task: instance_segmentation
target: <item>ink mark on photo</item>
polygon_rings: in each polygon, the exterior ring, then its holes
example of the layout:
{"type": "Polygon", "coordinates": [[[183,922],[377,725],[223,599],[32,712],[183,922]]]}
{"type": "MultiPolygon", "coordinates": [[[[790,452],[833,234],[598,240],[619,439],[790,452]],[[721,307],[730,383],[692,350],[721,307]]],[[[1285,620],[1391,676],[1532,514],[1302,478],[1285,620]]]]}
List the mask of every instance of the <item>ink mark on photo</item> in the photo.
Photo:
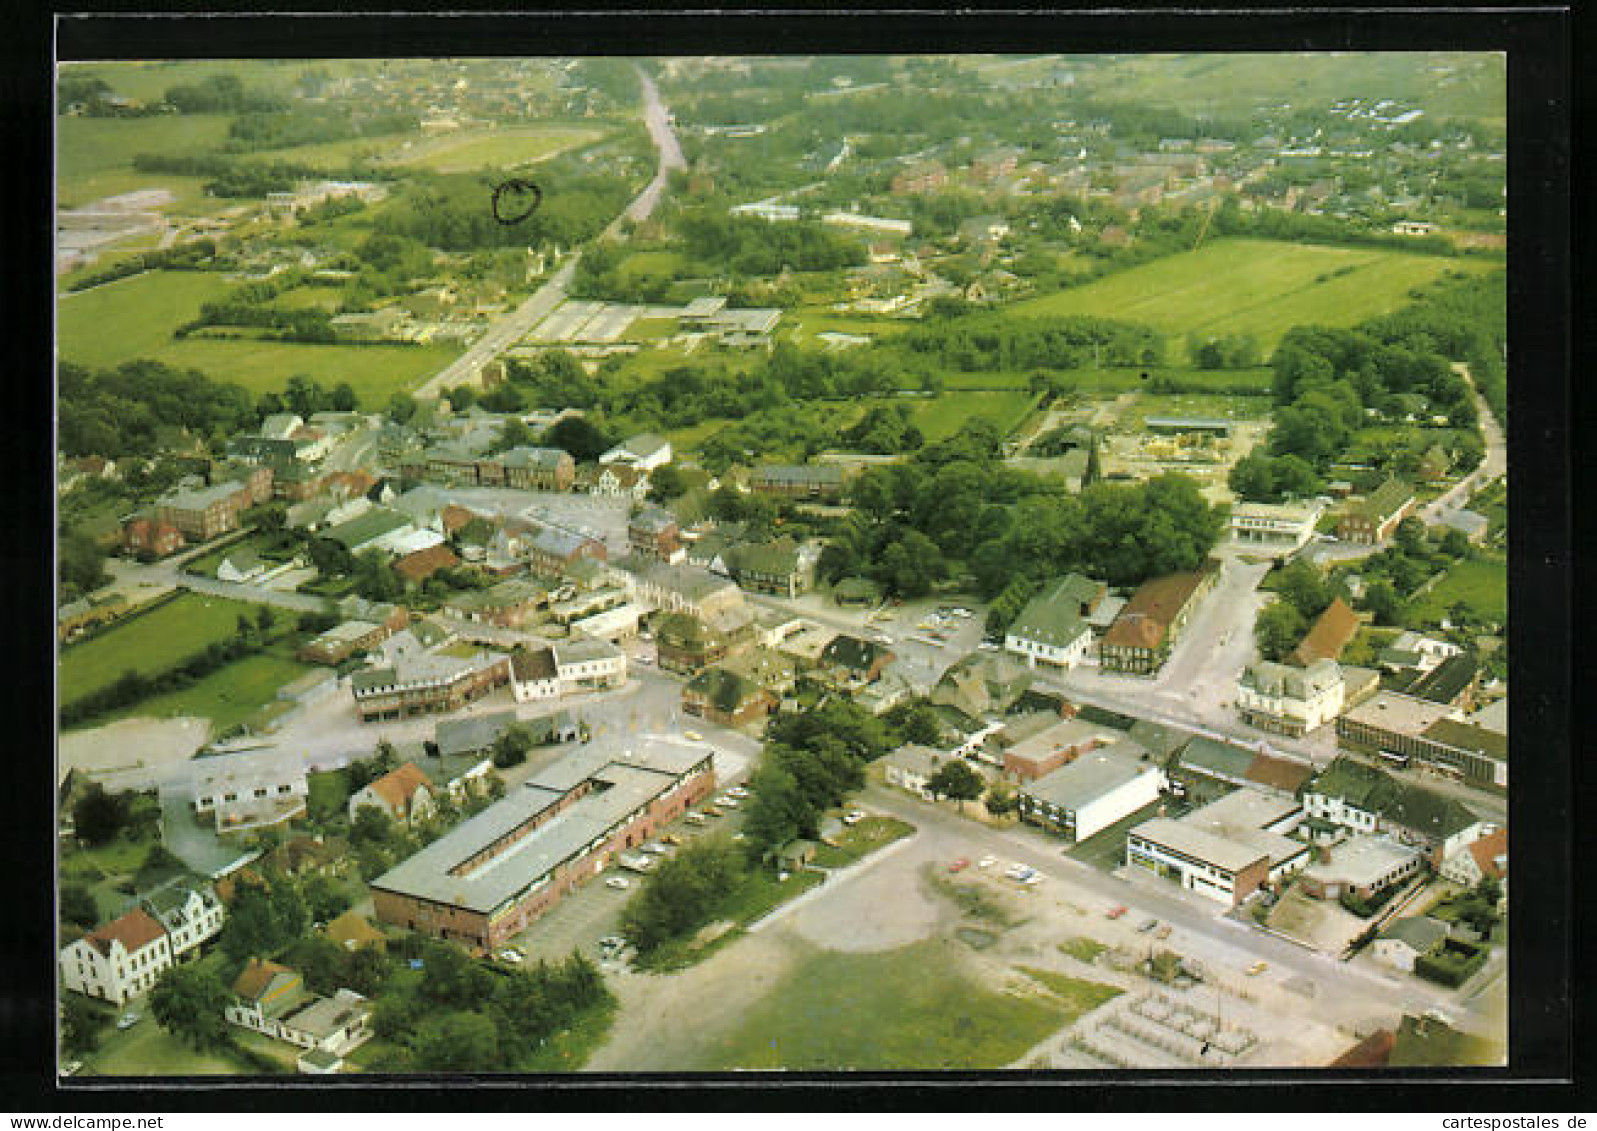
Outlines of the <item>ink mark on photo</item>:
{"type": "Polygon", "coordinates": [[[542,192],[534,182],[520,179],[510,179],[495,186],[491,201],[492,212],[497,221],[507,226],[513,225],[526,219],[536,212],[542,201],[542,192]]]}

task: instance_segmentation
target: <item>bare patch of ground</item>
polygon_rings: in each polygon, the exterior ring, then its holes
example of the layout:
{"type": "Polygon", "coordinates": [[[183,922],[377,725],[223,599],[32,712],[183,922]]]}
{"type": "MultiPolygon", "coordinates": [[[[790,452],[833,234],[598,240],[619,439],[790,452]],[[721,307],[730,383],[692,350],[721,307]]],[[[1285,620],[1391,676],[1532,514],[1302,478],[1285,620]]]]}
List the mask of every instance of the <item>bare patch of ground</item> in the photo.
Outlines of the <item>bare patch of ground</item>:
{"type": "Polygon", "coordinates": [[[63,776],[72,769],[97,775],[164,765],[185,761],[210,739],[211,724],[207,718],[146,719],[134,717],[90,729],[61,734],[59,741],[59,773],[63,776]]]}

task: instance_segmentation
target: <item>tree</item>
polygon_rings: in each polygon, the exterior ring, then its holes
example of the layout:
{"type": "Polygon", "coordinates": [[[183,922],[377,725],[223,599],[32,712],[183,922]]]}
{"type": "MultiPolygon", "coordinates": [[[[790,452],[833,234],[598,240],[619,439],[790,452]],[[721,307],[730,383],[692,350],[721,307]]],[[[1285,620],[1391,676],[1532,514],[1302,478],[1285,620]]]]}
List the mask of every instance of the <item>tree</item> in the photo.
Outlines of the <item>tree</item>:
{"type": "Polygon", "coordinates": [[[1408,515],[1399,523],[1395,533],[1395,542],[1398,548],[1408,555],[1419,557],[1426,553],[1426,528],[1424,522],[1417,515],[1408,515]]]}
{"type": "Polygon", "coordinates": [[[59,899],[60,918],[64,921],[91,930],[99,922],[99,912],[91,891],[82,885],[64,885],[60,888],[59,899]]]}
{"type": "Polygon", "coordinates": [[[962,758],[955,758],[946,762],[927,779],[927,787],[937,796],[955,799],[961,812],[965,801],[974,800],[982,796],[985,784],[983,778],[962,758]]]}
{"type": "Polygon", "coordinates": [[[436,1072],[490,1071],[502,1063],[502,1048],[498,1033],[491,1019],[481,1013],[463,1012],[450,1013],[424,1022],[417,1034],[414,1051],[414,1063],[418,1069],[436,1072]]]}
{"type": "Polygon", "coordinates": [[[1276,588],[1279,597],[1293,606],[1307,621],[1318,617],[1330,603],[1333,595],[1329,586],[1317,568],[1306,561],[1299,559],[1282,569],[1278,578],[1276,588]]]}
{"type": "Polygon", "coordinates": [[[63,995],[61,1009],[61,1037],[64,1051],[71,1056],[80,1056],[93,1051],[97,1047],[103,1023],[103,1014],[86,998],[78,994],[63,995]]]}
{"type": "Polygon", "coordinates": [[[532,735],[526,727],[520,724],[511,724],[494,741],[492,748],[492,761],[495,766],[502,769],[512,767],[526,761],[527,754],[533,745],[532,735]]]}
{"type": "Polygon", "coordinates": [[[200,965],[188,964],[169,967],[161,975],[151,993],[150,1002],[152,1015],[163,1029],[196,1050],[220,1047],[228,1042],[229,1034],[224,1011],[231,1001],[231,995],[216,973],[200,965]]]}
{"type": "Polygon", "coordinates": [[[648,497],[651,501],[664,503],[679,497],[688,490],[688,484],[682,471],[674,465],[667,464],[656,469],[651,473],[648,497]]]}
{"type": "Polygon", "coordinates": [[[356,845],[369,844],[385,844],[392,838],[394,830],[393,822],[385,811],[376,805],[362,805],[357,808],[351,824],[350,838],[356,845]]]}
{"type": "Polygon", "coordinates": [[[1471,549],[1468,537],[1460,530],[1449,528],[1443,535],[1439,544],[1439,551],[1449,558],[1455,560],[1468,557],[1471,549]]]}
{"type": "Polygon", "coordinates": [[[128,822],[131,805],[124,794],[108,794],[99,783],[90,783],[72,809],[76,838],[92,846],[102,845],[113,839],[128,822]]]}
{"type": "Polygon", "coordinates": [[[612,437],[584,417],[573,416],[562,419],[548,429],[543,436],[543,445],[567,451],[577,462],[592,462],[614,445],[612,437]]]}
{"type": "Polygon", "coordinates": [[[1277,600],[1259,614],[1255,627],[1255,636],[1261,655],[1265,660],[1278,661],[1291,652],[1306,631],[1307,625],[1303,616],[1291,603],[1277,600]]]}
{"type": "Polygon", "coordinates": [[[255,627],[263,639],[275,624],[276,618],[275,613],[271,607],[262,605],[255,618],[255,627]]]}
{"type": "Polygon", "coordinates": [[[990,814],[1001,816],[1017,811],[1019,804],[1019,799],[1013,786],[1002,779],[997,779],[989,786],[984,802],[990,814]]]}
{"type": "Polygon", "coordinates": [[[1402,602],[1394,586],[1388,581],[1383,579],[1371,583],[1367,588],[1364,596],[1363,607],[1374,615],[1376,622],[1385,625],[1397,624],[1401,615],[1402,602]]]}

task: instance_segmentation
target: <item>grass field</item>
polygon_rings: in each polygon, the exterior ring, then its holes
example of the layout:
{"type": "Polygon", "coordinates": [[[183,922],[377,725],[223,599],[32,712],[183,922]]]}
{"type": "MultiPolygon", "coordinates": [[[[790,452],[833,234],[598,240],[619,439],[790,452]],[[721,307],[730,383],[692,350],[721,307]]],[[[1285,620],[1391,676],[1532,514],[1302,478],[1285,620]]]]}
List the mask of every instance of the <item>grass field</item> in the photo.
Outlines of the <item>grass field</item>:
{"type": "Polygon", "coordinates": [[[177,207],[168,211],[193,212],[203,197],[201,178],[135,172],[132,162],[136,154],[192,155],[214,150],[225,140],[230,119],[224,115],[175,115],[132,119],[60,117],[57,141],[57,185],[58,207],[76,207],[107,196],[140,188],[169,187],[180,197],[177,207]]]}
{"type": "Polygon", "coordinates": [[[1136,430],[1142,429],[1146,418],[1166,416],[1248,420],[1268,418],[1273,404],[1269,397],[1229,396],[1210,394],[1139,394],[1131,408],[1120,417],[1119,426],[1136,430]]]}
{"type": "Polygon", "coordinates": [[[148,1016],[130,1029],[120,1032],[111,1028],[100,1049],[84,1058],[87,1072],[95,1075],[112,1076],[232,1075],[248,1071],[242,1064],[227,1056],[208,1052],[196,1052],[158,1026],[154,1020],[148,1016]]]}
{"type": "Polygon", "coordinates": [[[1044,986],[1065,1005],[1068,1015],[1067,1024],[1088,1013],[1122,993],[1118,987],[1076,978],[1054,971],[1030,966],[1019,966],[1020,971],[1044,986]]]}
{"type": "Polygon", "coordinates": [[[303,674],[311,668],[286,657],[267,652],[239,660],[197,681],[183,690],[153,697],[120,711],[93,719],[90,724],[96,726],[126,718],[202,717],[212,720],[214,734],[242,723],[257,721],[262,708],[275,703],[277,690],[303,674]]]}
{"type": "MultiPolygon", "coordinates": [[[[1254,239],[1222,239],[1195,251],[1162,258],[1077,288],[1016,303],[1006,309],[1016,315],[1089,315],[1143,322],[1179,340],[1194,332],[1209,336],[1253,334],[1267,355],[1288,328],[1306,324],[1347,326],[1396,309],[1409,301],[1408,292],[1431,281],[1448,269],[1481,272],[1495,266],[1481,261],[1254,239]]],[[[1171,341],[1172,349],[1185,348],[1182,341],[1171,341]]]]}
{"type": "Polygon", "coordinates": [[[878,1070],[993,1069],[1011,1063],[1069,1018],[1067,1008],[1047,995],[1023,996],[986,989],[960,968],[958,944],[948,940],[932,940],[886,952],[844,954],[820,951],[807,959],[749,1010],[738,1029],[710,1045],[698,1069],[878,1070]]]}
{"type": "Polygon", "coordinates": [[[571,148],[590,144],[605,136],[605,130],[582,127],[555,127],[546,126],[496,129],[489,131],[472,131],[412,144],[410,148],[392,156],[392,163],[447,173],[466,172],[481,169],[509,169],[539,161],[571,148]]]}
{"type": "Polygon", "coordinates": [[[1013,392],[947,392],[920,404],[913,420],[928,442],[940,440],[960,431],[968,420],[975,416],[984,416],[996,422],[1005,433],[1018,426],[1029,411],[1034,398],[1022,388],[1013,392]]]}
{"type": "Polygon", "coordinates": [[[224,598],[186,593],[157,609],[124,622],[91,639],[68,648],[61,653],[59,677],[61,703],[65,705],[82,696],[110,685],[130,668],[146,673],[164,670],[215,642],[233,638],[239,615],[255,616],[258,606],[224,598]]]}
{"type": "Polygon", "coordinates": [[[418,133],[397,134],[345,139],[337,141],[314,143],[277,149],[258,151],[249,155],[251,160],[293,162],[336,172],[344,169],[356,158],[382,160],[397,152],[404,143],[417,141],[422,135],[418,133]]]}
{"type": "Polygon", "coordinates": [[[1477,615],[1498,623],[1506,623],[1508,610],[1507,572],[1506,560],[1500,557],[1485,557],[1456,562],[1438,584],[1408,606],[1406,620],[1433,626],[1446,616],[1451,606],[1461,600],[1469,603],[1477,615]]]}
{"type": "Polygon", "coordinates": [[[201,305],[226,295],[232,288],[219,274],[204,272],[151,271],[61,298],[57,306],[57,339],[60,358],[91,366],[110,367],[140,357],[153,357],[173,343],[172,334],[176,328],[198,316],[201,305]]]}

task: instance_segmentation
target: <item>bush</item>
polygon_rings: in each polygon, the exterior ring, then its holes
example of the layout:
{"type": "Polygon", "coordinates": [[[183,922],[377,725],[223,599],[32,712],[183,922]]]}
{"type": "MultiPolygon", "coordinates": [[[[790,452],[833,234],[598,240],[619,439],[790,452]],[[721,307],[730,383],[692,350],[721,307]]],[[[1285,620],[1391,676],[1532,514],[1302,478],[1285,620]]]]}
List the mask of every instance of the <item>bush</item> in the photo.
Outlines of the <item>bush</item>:
{"type": "Polygon", "coordinates": [[[1457,939],[1445,939],[1433,952],[1415,960],[1414,972],[1419,976],[1451,988],[1459,987],[1478,971],[1485,963],[1489,954],[1489,948],[1457,939]]]}
{"type": "Polygon", "coordinates": [[[1359,898],[1350,892],[1343,894],[1339,901],[1341,906],[1358,917],[1367,919],[1373,916],[1391,900],[1402,885],[1394,884],[1374,894],[1368,901],[1359,898]]]}

